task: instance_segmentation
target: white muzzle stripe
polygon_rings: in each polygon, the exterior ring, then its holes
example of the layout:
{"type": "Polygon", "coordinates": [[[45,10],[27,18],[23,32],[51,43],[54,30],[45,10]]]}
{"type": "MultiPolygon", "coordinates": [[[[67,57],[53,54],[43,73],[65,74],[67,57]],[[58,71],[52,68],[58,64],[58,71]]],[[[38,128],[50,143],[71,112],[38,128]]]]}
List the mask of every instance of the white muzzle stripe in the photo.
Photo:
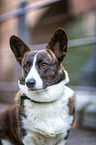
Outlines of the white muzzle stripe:
{"type": "Polygon", "coordinates": [[[33,60],[33,64],[25,80],[25,84],[28,80],[34,79],[36,83],[35,85],[35,89],[42,89],[43,87],[43,82],[36,68],[36,64],[37,56],[38,53],[35,54],[37,55],[35,55],[33,60]]]}

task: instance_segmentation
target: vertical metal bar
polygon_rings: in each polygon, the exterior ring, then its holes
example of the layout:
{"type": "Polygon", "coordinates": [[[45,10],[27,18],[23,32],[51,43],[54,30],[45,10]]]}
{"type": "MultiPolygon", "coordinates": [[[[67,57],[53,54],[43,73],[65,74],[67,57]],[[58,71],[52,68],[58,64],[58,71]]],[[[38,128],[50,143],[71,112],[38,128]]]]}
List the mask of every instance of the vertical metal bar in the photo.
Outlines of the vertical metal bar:
{"type": "MultiPolygon", "coordinates": [[[[19,8],[22,8],[22,12],[21,15],[18,15],[17,24],[18,26],[17,27],[18,35],[24,42],[28,44],[29,40],[29,36],[27,24],[26,19],[26,14],[27,10],[26,12],[25,7],[27,6],[27,2],[25,1],[24,1],[19,4],[19,8]]],[[[16,62],[15,67],[15,81],[17,81],[19,76],[21,72],[21,68],[20,67],[16,62]]],[[[17,91],[18,89],[18,84],[17,86],[17,91]]]]}
{"type": "Polygon", "coordinates": [[[26,14],[27,12],[25,8],[27,6],[27,2],[25,1],[24,1],[20,3],[20,10],[22,7],[22,14],[18,16],[18,36],[24,41],[26,42],[24,43],[28,43],[29,41],[29,37],[28,33],[29,35],[28,30],[26,18],[26,14]]]}

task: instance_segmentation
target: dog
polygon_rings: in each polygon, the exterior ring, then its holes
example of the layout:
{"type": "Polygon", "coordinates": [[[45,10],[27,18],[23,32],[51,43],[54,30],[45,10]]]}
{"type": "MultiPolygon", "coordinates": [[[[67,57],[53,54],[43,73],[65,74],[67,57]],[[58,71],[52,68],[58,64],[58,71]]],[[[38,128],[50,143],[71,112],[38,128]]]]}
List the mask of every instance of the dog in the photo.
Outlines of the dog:
{"type": "Polygon", "coordinates": [[[63,68],[62,62],[66,55],[68,50],[68,38],[66,33],[63,28],[58,28],[52,36],[46,48],[38,51],[33,51],[29,49],[29,48],[21,39],[14,35],[10,39],[10,45],[11,49],[14,54],[17,61],[22,68],[22,72],[18,81],[18,83],[20,90],[17,96],[17,103],[3,111],[0,115],[0,139],[2,145],[64,145],[69,134],[71,128],[74,121],[75,113],[75,98],[74,91],[70,88],[64,85],[69,82],[68,72],[63,68]]]}

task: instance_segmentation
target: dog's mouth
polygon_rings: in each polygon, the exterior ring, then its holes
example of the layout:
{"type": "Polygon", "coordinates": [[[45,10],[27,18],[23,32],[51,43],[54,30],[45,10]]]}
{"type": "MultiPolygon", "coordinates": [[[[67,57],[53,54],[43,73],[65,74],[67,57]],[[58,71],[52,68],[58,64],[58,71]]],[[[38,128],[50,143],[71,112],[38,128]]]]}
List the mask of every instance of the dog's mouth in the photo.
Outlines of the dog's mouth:
{"type": "Polygon", "coordinates": [[[44,89],[45,88],[38,89],[28,88],[28,91],[38,92],[38,93],[43,91],[44,89]]]}
{"type": "Polygon", "coordinates": [[[28,88],[30,87],[27,87],[28,91],[38,92],[38,93],[43,91],[49,86],[47,85],[42,85],[44,86],[40,88],[36,88],[35,86],[33,87],[28,88]]]}
{"type": "Polygon", "coordinates": [[[46,84],[44,85],[42,86],[44,87],[40,88],[30,87],[29,89],[27,86],[28,90],[29,91],[38,92],[38,93],[43,91],[46,90],[47,87],[51,85],[46,84]]]}

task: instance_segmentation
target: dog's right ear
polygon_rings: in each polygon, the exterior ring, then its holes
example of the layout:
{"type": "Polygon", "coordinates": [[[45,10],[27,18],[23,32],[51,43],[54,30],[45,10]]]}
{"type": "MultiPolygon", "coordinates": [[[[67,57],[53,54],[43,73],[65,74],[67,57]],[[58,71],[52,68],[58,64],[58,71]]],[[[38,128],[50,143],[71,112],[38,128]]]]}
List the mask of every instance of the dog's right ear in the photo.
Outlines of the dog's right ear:
{"type": "Polygon", "coordinates": [[[12,37],[11,35],[10,41],[10,45],[11,49],[14,54],[17,61],[17,63],[18,61],[21,66],[22,64],[21,63],[25,53],[29,51],[30,51],[30,50],[26,44],[18,37],[14,35],[12,37]]]}

